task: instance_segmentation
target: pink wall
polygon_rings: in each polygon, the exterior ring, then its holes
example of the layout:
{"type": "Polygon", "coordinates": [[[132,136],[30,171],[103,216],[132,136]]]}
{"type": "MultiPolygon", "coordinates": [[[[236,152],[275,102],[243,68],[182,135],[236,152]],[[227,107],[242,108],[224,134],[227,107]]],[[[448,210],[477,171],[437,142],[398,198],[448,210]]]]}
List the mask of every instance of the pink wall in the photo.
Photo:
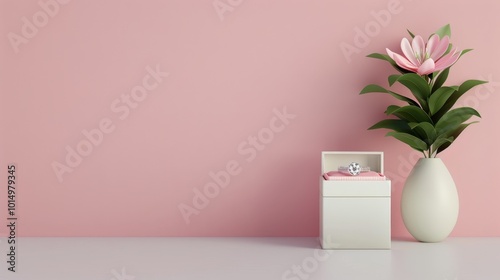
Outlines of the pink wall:
{"type": "MultiPolygon", "coordinates": [[[[368,83],[382,83],[393,70],[382,62],[363,57],[371,52],[381,52],[387,47],[396,48],[406,29],[426,35],[448,22],[452,25],[454,44],[461,48],[475,48],[453,67],[450,82],[456,83],[473,78],[491,80],[489,84],[469,93],[461,104],[476,107],[484,117],[480,123],[470,127],[452,147],[441,155],[455,179],[461,199],[460,217],[453,236],[500,236],[500,189],[494,175],[498,170],[498,107],[500,87],[499,17],[500,3],[491,0],[475,5],[452,1],[369,0],[353,1],[261,1],[226,0],[184,1],[16,1],[0,0],[0,47],[1,181],[6,182],[7,163],[16,162],[18,169],[17,205],[18,233],[22,236],[318,236],[318,177],[320,173],[320,152],[324,150],[379,150],[385,152],[386,169],[393,178],[393,236],[408,237],[398,210],[403,183],[416,157],[410,149],[395,140],[383,137],[385,131],[366,131],[367,127],[381,118],[384,110],[394,100],[383,95],[358,96],[359,90],[368,83]],[[205,188],[210,197],[203,201],[195,193],[205,188]],[[178,207],[192,211],[187,224],[178,207]],[[348,45],[352,47],[350,55],[341,50],[348,45]],[[369,34],[365,39],[359,33],[366,28],[369,34]],[[78,151],[86,156],[79,157],[67,151],[78,151]]],[[[6,219],[6,185],[2,182],[0,191],[2,224],[6,219]]],[[[7,227],[0,227],[0,234],[6,235],[7,227]]]]}

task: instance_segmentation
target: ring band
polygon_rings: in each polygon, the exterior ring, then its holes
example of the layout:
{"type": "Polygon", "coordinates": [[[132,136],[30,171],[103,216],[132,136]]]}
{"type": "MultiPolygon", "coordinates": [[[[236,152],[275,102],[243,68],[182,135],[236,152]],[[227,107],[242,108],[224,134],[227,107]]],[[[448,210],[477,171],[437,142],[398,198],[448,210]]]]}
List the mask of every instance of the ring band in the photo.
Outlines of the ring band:
{"type": "Polygon", "coordinates": [[[359,175],[362,172],[366,172],[370,171],[370,167],[361,167],[359,163],[353,162],[352,162],[348,165],[350,166],[340,166],[338,169],[338,171],[347,171],[350,175],[355,176],[359,175]]]}

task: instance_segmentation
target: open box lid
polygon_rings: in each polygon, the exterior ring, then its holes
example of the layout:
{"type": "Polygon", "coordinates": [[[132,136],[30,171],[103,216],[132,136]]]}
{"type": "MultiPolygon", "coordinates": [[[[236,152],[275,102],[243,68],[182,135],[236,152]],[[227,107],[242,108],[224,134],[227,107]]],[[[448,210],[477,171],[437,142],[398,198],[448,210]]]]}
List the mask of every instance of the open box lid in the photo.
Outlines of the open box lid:
{"type": "Polygon", "coordinates": [[[322,151],[322,174],[331,171],[336,171],[341,166],[348,166],[351,162],[355,162],[359,163],[363,167],[370,167],[370,170],[383,174],[384,174],[383,163],[383,152],[373,151],[322,151]]]}

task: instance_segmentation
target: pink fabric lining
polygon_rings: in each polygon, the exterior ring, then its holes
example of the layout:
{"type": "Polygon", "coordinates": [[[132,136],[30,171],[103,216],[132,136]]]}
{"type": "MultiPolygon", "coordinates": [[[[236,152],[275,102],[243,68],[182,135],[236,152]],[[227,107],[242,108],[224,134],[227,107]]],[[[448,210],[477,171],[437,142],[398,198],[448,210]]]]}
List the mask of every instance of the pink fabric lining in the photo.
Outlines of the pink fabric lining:
{"type": "Polygon", "coordinates": [[[385,175],[373,171],[363,172],[356,176],[353,176],[347,173],[338,171],[330,171],[328,172],[323,174],[323,178],[326,180],[338,180],[343,181],[370,180],[384,180],[386,179],[385,175]]]}

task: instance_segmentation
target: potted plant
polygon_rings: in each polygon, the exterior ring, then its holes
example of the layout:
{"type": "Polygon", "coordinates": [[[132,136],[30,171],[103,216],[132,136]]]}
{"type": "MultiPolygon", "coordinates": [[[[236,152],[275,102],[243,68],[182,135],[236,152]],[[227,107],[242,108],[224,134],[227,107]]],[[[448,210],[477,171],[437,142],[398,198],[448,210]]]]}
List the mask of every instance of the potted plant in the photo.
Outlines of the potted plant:
{"type": "Polygon", "coordinates": [[[403,104],[388,106],[385,113],[389,118],[379,121],[368,129],[391,129],[387,134],[403,142],[412,148],[422,153],[423,157],[417,162],[405,182],[401,202],[402,217],[406,227],[417,240],[425,242],[438,242],[444,240],[452,231],[458,218],[459,202],[455,183],[443,162],[437,155],[449,147],[466,128],[477,121],[468,121],[472,117],[481,115],[472,107],[453,108],[459,98],[472,88],[487,82],[479,80],[468,80],[459,85],[445,85],[450,69],[461,56],[472,49],[467,49],[460,51],[450,43],[451,29],[449,24],[442,27],[430,36],[427,42],[420,36],[408,31],[412,41],[404,37],[401,42],[401,54],[386,49],[387,54],[374,53],[367,56],[389,62],[399,73],[388,76],[389,87],[399,83],[409,90],[411,98],[375,84],[368,85],[361,90],[360,94],[376,92],[390,94],[403,104]]]}

